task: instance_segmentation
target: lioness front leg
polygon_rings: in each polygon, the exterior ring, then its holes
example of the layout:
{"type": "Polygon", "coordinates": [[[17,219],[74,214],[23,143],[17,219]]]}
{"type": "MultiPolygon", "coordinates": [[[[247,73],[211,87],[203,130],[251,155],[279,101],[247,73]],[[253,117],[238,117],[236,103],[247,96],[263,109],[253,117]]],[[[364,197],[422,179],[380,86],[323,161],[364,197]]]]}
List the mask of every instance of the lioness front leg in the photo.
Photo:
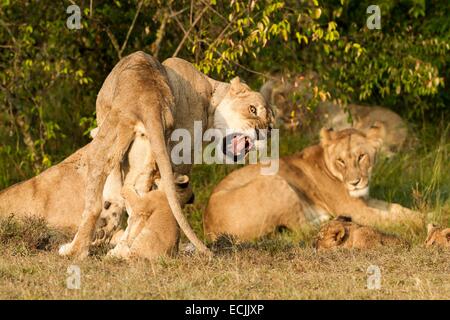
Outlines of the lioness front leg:
{"type": "Polygon", "coordinates": [[[351,217],[353,221],[359,224],[369,226],[373,226],[387,224],[398,224],[407,225],[415,229],[419,229],[423,227],[423,218],[420,213],[403,207],[397,204],[391,204],[378,200],[365,202],[361,199],[356,199],[342,204],[342,207],[338,210],[338,214],[351,217]]]}

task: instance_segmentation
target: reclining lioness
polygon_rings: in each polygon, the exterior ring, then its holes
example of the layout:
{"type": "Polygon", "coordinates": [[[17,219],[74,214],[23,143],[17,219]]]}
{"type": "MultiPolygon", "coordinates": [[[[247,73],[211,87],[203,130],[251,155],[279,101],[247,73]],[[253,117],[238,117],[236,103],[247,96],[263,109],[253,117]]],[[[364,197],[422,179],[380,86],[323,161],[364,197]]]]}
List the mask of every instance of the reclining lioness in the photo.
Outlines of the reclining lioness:
{"type": "Polygon", "coordinates": [[[350,218],[344,217],[339,217],[336,219],[331,221],[323,226],[316,237],[315,246],[318,250],[330,249],[340,247],[350,249],[371,249],[382,246],[397,246],[406,245],[406,242],[393,235],[385,234],[371,227],[363,226],[353,223],[350,218]]]}
{"type": "Polygon", "coordinates": [[[18,183],[0,191],[0,217],[5,217],[11,214],[16,216],[25,218],[29,216],[44,218],[49,227],[59,229],[73,234],[76,230],[81,220],[81,216],[83,211],[83,191],[85,187],[87,172],[87,167],[84,158],[86,147],[83,147],[75,152],[70,156],[60,163],[46,170],[40,174],[24,182],[18,183]]]}
{"type": "Polygon", "coordinates": [[[340,215],[351,217],[353,221],[361,225],[372,226],[385,223],[394,224],[406,224],[414,228],[422,227],[422,218],[420,214],[396,204],[390,204],[376,200],[367,200],[371,173],[384,132],[383,126],[377,123],[366,134],[353,128],[335,132],[328,129],[321,130],[321,144],[308,147],[301,152],[279,159],[279,172],[274,175],[260,175],[260,165],[249,165],[231,173],[216,186],[209,200],[204,219],[204,229],[208,238],[214,240],[221,235],[229,235],[242,240],[254,239],[267,234],[282,226],[292,230],[300,229],[304,224],[321,222],[340,215]]]}

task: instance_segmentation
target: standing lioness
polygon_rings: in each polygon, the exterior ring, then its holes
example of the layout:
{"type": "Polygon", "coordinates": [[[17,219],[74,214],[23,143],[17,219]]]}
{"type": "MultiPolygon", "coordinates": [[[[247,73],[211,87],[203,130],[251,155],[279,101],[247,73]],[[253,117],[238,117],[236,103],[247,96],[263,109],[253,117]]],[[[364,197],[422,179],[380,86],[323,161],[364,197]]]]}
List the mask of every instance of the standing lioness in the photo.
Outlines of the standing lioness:
{"type": "Polygon", "coordinates": [[[242,240],[254,239],[269,233],[282,226],[295,230],[307,223],[319,223],[331,217],[341,215],[351,217],[354,222],[363,225],[372,225],[386,223],[407,223],[416,227],[423,223],[419,214],[395,204],[387,204],[381,201],[367,201],[370,178],[377,151],[380,147],[384,129],[379,124],[370,129],[366,134],[355,129],[347,129],[335,132],[327,129],[321,130],[321,144],[308,147],[301,152],[279,160],[279,170],[276,175],[268,176],[261,175],[259,165],[250,165],[233,172],[220,182],[211,195],[204,218],[204,226],[206,235],[213,240],[222,234],[230,235],[242,240]]]}
{"type": "MultiPolygon", "coordinates": [[[[81,258],[86,257],[97,219],[102,209],[102,193],[107,176],[117,169],[131,143],[139,131],[147,138],[151,152],[150,164],[147,172],[136,177],[151,176],[150,171],[159,170],[161,177],[161,183],[166,194],[169,206],[182,230],[193,244],[202,252],[208,251],[192,230],[183,215],[176,193],[171,163],[167,146],[172,130],[184,127],[193,137],[194,121],[202,121],[203,130],[212,127],[224,130],[231,129],[236,132],[231,143],[238,147],[233,151],[238,154],[248,152],[249,143],[239,143],[243,140],[254,140],[257,136],[257,129],[264,129],[269,127],[273,119],[272,114],[261,94],[252,91],[236,77],[230,84],[213,80],[196,70],[193,65],[181,59],[168,59],[162,65],[152,57],[142,52],[137,52],[122,59],[114,68],[105,81],[99,93],[97,101],[97,109],[100,126],[98,132],[91,143],[87,153],[88,170],[83,219],[72,243],[60,247],[61,255],[76,255],[81,258]]],[[[133,188],[138,181],[128,182],[133,188]]],[[[186,173],[190,172],[190,163],[186,167],[186,173]]]]}

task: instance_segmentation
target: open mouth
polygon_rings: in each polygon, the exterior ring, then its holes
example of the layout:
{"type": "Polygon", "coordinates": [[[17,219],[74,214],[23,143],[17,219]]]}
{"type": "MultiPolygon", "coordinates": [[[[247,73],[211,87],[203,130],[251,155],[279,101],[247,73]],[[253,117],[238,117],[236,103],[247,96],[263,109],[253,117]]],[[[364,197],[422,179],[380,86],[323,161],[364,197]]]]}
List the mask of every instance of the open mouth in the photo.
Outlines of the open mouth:
{"type": "Polygon", "coordinates": [[[253,147],[254,145],[253,140],[249,137],[243,134],[237,133],[233,133],[223,138],[223,153],[236,162],[244,158],[253,147]]]}

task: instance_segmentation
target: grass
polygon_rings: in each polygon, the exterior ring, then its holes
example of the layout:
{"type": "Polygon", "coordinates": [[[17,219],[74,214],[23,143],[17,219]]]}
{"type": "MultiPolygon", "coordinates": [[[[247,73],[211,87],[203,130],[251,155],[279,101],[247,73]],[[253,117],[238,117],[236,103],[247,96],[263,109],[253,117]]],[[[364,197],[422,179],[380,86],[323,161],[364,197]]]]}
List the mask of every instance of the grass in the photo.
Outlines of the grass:
{"type": "MultiPolygon", "coordinates": [[[[296,233],[284,231],[242,247],[222,248],[212,260],[181,254],[175,258],[162,258],[152,263],[140,260],[127,263],[104,258],[104,251],[97,252],[88,260],[78,263],[81,270],[81,290],[71,290],[66,288],[67,268],[76,262],[56,255],[56,246],[67,239],[64,235],[48,229],[41,220],[20,221],[10,218],[0,221],[0,299],[109,299],[113,298],[122,299],[448,299],[450,295],[450,251],[439,249],[427,249],[423,247],[425,232],[414,234],[400,228],[388,231],[394,232],[414,243],[410,249],[394,248],[384,248],[366,251],[349,251],[315,252],[311,245],[315,230],[303,230],[296,233]],[[381,269],[381,290],[371,290],[367,288],[367,268],[373,264],[381,269]]],[[[450,226],[450,171],[449,154],[450,150],[449,127],[442,125],[437,127],[423,127],[415,130],[417,141],[411,144],[401,153],[390,159],[381,159],[375,168],[371,192],[373,197],[396,202],[425,212],[427,221],[450,226]]],[[[236,168],[229,166],[197,166],[194,170],[192,179],[197,202],[187,208],[186,212],[197,233],[202,235],[201,217],[212,189],[226,174],[236,168]]],[[[285,155],[297,151],[311,142],[299,135],[284,135],[282,139],[280,154],[285,155]]]]}
{"type": "Polygon", "coordinates": [[[195,299],[448,299],[450,292],[449,273],[450,275],[449,252],[440,250],[427,250],[418,246],[407,251],[385,248],[375,251],[338,251],[319,253],[310,248],[278,246],[277,250],[272,249],[268,250],[262,246],[224,253],[209,261],[196,256],[180,256],[176,258],[165,258],[153,263],[138,260],[128,264],[123,262],[99,258],[92,258],[79,264],[81,271],[81,290],[71,290],[66,288],[67,268],[74,263],[67,259],[58,257],[54,252],[44,252],[31,256],[11,256],[0,260],[0,271],[1,283],[0,298],[7,299],[195,299]],[[381,270],[381,290],[371,290],[367,288],[367,268],[372,265],[377,265],[381,270]]]}

